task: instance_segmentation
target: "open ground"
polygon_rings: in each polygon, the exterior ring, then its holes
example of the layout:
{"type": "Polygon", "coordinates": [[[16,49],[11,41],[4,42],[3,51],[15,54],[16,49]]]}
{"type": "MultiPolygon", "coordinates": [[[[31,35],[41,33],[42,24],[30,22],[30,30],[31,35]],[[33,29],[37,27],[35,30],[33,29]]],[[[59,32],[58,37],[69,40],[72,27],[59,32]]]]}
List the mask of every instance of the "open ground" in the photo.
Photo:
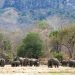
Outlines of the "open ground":
{"type": "Polygon", "coordinates": [[[27,66],[28,67],[20,67],[22,66],[16,67],[12,67],[9,65],[4,66],[6,67],[0,67],[0,75],[11,75],[9,74],[14,75],[75,75],[75,68],[65,67],[60,66],[59,68],[55,68],[53,67],[54,68],[49,68],[45,65],[43,65],[39,67],[33,67],[35,66],[31,67],[27,66]]]}

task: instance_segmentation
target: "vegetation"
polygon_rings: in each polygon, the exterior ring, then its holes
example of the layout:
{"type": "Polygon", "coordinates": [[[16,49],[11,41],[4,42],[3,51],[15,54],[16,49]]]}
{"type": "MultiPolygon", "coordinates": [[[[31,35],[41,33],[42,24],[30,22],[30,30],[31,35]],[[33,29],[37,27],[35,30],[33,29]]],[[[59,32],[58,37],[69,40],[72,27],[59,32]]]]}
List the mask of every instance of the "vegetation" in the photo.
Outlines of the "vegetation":
{"type": "Polygon", "coordinates": [[[64,60],[63,59],[63,54],[59,52],[55,52],[57,51],[53,52],[52,53],[53,57],[58,59],[60,61],[64,60]]]}
{"type": "Polygon", "coordinates": [[[44,55],[43,57],[49,57],[50,56],[49,47],[49,37],[50,29],[51,29],[48,23],[44,20],[40,21],[37,23],[38,28],[37,26],[38,30],[39,35],[40,33],[41,38],[44,38],[42,39],[43,41],[43,45],[44,45],[43,49],[44,55]]]}
{"type": "Polygon", "coordinates": [[[69,58],[73,58],[74,54],[73,56],[74,52],[75,40],[75,27],[74,26],[72,27],[64,28],[64,29],[57,31],[52,32],[50,33],[50,37],[52,45],[50,46],[53,46],[52,49],[53,50],[60,52],[61,52],[63,46],[68,50],[68,54],[69,58]]]}
{"type": "Polygon", "coordinates": [[[48,28],[48,25],[46,21],[45,20],[41,20],[43,21],[40,21],[37,23],[39,28],[43,30],[48,28]]]}
{"type": "Polygon", "coordinates": [[[5,37],[4,36],[1,32],[0,35],[0,57],[7,58],[7,59],[12,58],[11,53],[12,55],[11,50],[11,44],[9,40],[5,37]],[[10,56],[11,56],[11,57],[10,58],[10,56]]]}
{"type": "Polygon", "coordinates": [[[23,38],[23,41],[21,45],[18,49],[17,55],[23,57],[27,57],[31,58],[31,57],[35,58],[39,58],[42,54],[42,48],[43,44],[42,46],[42,41],[38,33],[31,32],[28,34],[27,35],[25,38],[24,40],[23,38]]]}
{"type": "Polygon", "coordinates": [[[13,38],[9,39],[8,40],[9,36],[4,36],[4,34],[0,33],[0,54],[5,56],[10,59],[11,58],[14,56],[18,56],[17,55],[22,57],[37,58],[41,57],[43,54],[43,57],[50,57],[52,56],[59,59],[59,60],[67,58],[67,59],[71,59],[69,58],[75,59],[75,27],[74,25],[70,26],[64,27],[61,29],[50,31],[50,27],[46,21],[44,20],[38,22],[36,27],[35,28],[34,30],[33,28],[33,32],[27,32],[29,33],[24,36],[26,37],[23,37],[23,35],[19,37],[20,34],[16,32],[11,35],[11,37],[13,38]],[[14,35],[15,37],[12,36],[14,35]],[[16,48],[17,46],[17,50],[16,48]]]}

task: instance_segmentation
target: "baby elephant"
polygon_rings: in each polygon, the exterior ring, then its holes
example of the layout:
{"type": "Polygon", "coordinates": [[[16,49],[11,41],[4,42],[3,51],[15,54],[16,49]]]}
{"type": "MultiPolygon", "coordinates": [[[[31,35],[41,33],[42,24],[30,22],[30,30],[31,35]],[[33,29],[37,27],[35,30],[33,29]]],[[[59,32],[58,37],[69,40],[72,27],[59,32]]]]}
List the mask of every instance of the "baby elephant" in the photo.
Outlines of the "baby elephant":
{"type": "Polygon", "coordinates": [[[48,67],[52,68],[54,66],[56,67],[54,68],[59,67],[60,63],[58,59],[52,58],[53,59],[49,59],[48,62],[48,67]]]}
{"type": "Polygon", "coordinates": [[[11,64],[12,67],[18,67],[20,65],[20,61],[16,60],[17,61],[12,61],[11,64]]]}
{"type": "Polygon", "coordinates": [[[3,67],[5,66],[5,59],[1,58],[0,59],[0,66],[3,67]]]}

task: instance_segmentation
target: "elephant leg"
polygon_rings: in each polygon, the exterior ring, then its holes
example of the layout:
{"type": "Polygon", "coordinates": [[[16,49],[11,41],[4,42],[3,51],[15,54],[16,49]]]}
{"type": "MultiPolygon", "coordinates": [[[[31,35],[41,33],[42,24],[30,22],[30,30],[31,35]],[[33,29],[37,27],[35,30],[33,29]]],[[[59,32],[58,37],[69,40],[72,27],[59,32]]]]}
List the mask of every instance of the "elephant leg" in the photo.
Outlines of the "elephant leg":
{"type": "Polygon", "coordinates": [[[33,66],[33,62],[31,60],[30,62],[30,66],[33,66]]]}
{"type": "Polygon", "coordinates": [[[34,66],[37,66],[37,62],[34,62],[34,66]]]}
{"type": "Polygon", "coordinates": [[[21,66],[23,66],[23,63],[21,61],[21,66]]]}
{"type": "Polygon", "coordinates": [[[56,64],[55,67],[56,69],[56,64]]]}
{"type": "Polygon", "coordinates": [[[16,68],[18,65],[18,63],[16,63],[16,68]]]}
{"type": "Polygon", "coordinates": [[[56,66],[59,67],[59,65],[56,66]]]}
{"type": "Polygon", "coordinates": [[[51,64],[49,64],[48,67],[51,68],[54,66],[51,64]]]}
{"type": "Polygon", "coordinates": [[[16,64],[12,63],[12,67],[16,66],[14,65],[16,64]]]}

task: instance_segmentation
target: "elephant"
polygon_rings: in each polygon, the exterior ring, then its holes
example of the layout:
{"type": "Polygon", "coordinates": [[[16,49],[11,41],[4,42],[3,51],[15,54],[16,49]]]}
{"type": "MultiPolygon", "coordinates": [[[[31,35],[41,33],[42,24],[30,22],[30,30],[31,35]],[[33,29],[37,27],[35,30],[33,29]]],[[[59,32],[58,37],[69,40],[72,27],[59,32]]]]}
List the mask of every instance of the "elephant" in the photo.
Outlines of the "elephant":
{"type": "Polygon", "coordinates": [[[37,59],[29,58],[25,57],[27,58],[20,57],[16,57],[15,56],[14,61],[20,61],[20,65],[23,66],[29,66],[27,65],[32,66],[39,66],[40,64],[39,60],[37,59]]]}
{"type": "Polygon", "coordinates": [[[29,63],[29,59],[28,58],[24,58],[23,66],[28,66],[29,63]]]}
{"type": "Polygon", "coordinates": [[[12,61],[11,64],[12,67],[18,67],[20,65],[20,61],[16,60],[17,61],[12,61]]]}
{"type": "Polygon", "coordinates": [[[34,66],[36,66],[36,67],[40,65],[40,63],[38,59],[37,58],[34,62],[34,66]]]}
{"type": "Polygon", "coordinates": [[[19,61],[21,66],[23,66],[24,60],[24,58],[20,57],[16,57],[12,60],[15,61],[19,61]]]}
{"type": "Polygon", "coordinates": [[[40,63],[38,59],[34,59],[32,57],[29,61],[30,64],[28,65],[32,66],[36,66],[36,67],[40,65],[40,63]]]}
{"type": "Polygon", "coordinates": [[[21,58],[20,56],[19,60],[21,64],[21,66],[29,66],[27,65],[31,66],[35,65],[33,66],[39,66],[39,64],[40,64],[38,59],[29,58],[31,59],[27,58],[21,58]]]}
{"type": "Polygon", "coordinates": [[[52,68],[52,60],[50,58],[48,61],[48,67],[52,68]]]}
{"type": "Polygon", "coordinates": [[[33,66],[33,60],[29,59],[29,66],[33,66]]]}
{"type": "Polygon", "coordinates": [[[0,59],[0,66],[3,67],[5,66],[5,59],[1,58],[0,59]]]}
{"type": "Polygon", "coordinates": [[[28,66],[30,63],[29,57],[28,59],[27,57],[25,58],[20,57],[19,59],[21,66],[28,66]]]}
{"type": "Polygon", "coordinates": [[[48,60],[48,67],[52,68],[54,66],[56,67],[54,68],[59,67],[60,63],[58,59],[54,58],[52,58],[48,60]]]}
{"type": "Polygon", "coordinates": [[[24,66],[24,58],[20,57],[19,56],[20,65],[23,66],[24,66]]]}
{"type": "Polygon", "coordinates": [[[65,60],[64,59],[61,63],[62,66],[68,66],[69,61],[65,60]]]}
{"type": "Polygon", "coordinates": [[[29,60],[30,59],[21,57],[17,57],[13,60],[17,60],[20,61],[20,65],[23,66],[27,66],[29,64],[29,60]]]}
{"type": "Polygon", "coordinates": [[[16,67],[20,65],[21,65],[19,59],[19,57],[15,57],[10,63],[12,67],[16,67]]]}
{"type": "Polygon", "coordinates": [[[69,60],[69,67],[75,67],[75,60],[69,60]]]}

